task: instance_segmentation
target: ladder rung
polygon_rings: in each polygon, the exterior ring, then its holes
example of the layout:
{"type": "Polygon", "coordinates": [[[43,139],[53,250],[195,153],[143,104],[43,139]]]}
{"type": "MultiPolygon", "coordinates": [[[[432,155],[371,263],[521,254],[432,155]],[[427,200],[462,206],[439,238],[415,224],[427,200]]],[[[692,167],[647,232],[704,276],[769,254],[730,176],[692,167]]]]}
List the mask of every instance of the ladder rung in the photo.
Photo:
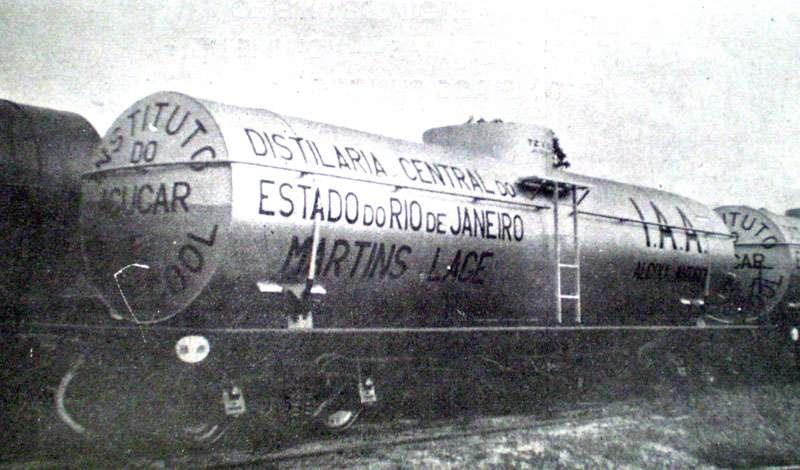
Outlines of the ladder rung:
{"type": "Polygon", "coordinates": [[[562,268],[578,269],[580,265],[576,264],[571,264],[559,263],[559,267],[562,268]]]}
{"type": "Polygon", "coordinates": [[[578,295],[571,295],[562,294],[558,296],[560,297],[559,298],[565,299],[569,299],[576,300],[580,299],[580,296],[578,295]]]}

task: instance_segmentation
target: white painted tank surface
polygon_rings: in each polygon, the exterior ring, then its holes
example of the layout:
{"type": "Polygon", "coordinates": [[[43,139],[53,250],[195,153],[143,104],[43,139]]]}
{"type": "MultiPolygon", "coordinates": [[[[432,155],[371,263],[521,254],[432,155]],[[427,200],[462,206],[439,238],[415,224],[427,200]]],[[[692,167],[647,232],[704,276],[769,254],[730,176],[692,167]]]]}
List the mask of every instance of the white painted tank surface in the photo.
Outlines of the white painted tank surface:
{"type": "MultiPolygon", "coordinates": [[[[535,142],[553,134],[547,129],[525,138],[522,124],[467,123],[464,133],[491,136],[508,135],[517,140],[507,145],[471,143],[468,151],[454,139],[451,145],[427,145],[407,142],[254,109],[236,108],[165,91],[145,98],[124,111],[106,135],[101,149],[86,163],[81,214],[86,261],[94,283],[121,317],[143,323],[169,321],[192,325],[288,328],[287,316],[313,308],[314,318],[296,325],[323,328],[495,327],[500,326],[684,324],[692,319],[691,303],[717,290],[732,267],[733,248],[727,227],[710,208],[687,198],[659,190],[550,170],[552,147],[535,142]],[[563,298],[561,323],[556,316],[556,275],[554,245],[554,199],[559,200],[560,263],[580,266],[581,314],[579,319],[574,299],[563,298]],[[580,256],[577,264],[572,247],[571,191],[577,186],[580,256]],[[314,304],[291,300],[310,289],[314,304]],[[513,158],[503,159],[503,148],[513,148],[513,158]],[[557,178],[560,198],[554,198],[553,179],[557,178]]],[[[575,268],[561,269],[562,295],[575,294],[575,268]]]]}
{"type": "Polygon", "coordinates": [[[735,301],[748,311],[757,312],[763,317],[772,318],[773,321],[782,321],[781,315],[791,315],[796,316],[800,307],[800,219],[773,213],[765,209],[758,209],[745,206],[721,206],[716,209],[735,237],[735,251],[736,263],[734,271],[736,278],[736,288],[735,301]]]}

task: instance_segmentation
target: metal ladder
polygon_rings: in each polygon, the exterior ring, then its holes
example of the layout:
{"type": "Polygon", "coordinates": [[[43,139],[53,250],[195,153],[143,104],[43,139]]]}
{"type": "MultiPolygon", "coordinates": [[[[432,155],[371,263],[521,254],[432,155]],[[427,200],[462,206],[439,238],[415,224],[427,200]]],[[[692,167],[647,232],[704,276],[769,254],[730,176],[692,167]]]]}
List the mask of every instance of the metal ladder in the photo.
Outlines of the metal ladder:
{"type": "Polygon", "coordinates": [[[576,196],[579,188],[576,184],[553,182],[553,202],[554,239],[555,289],[556,311],[556,320],[558,324],[562,323],[563,300],[574,302],[575,323],[581,323],[581,281],[580,258],[580,241],[578,227],[578,206],[580,202],[576,196]],[[572,223],[572,235],[571,239],[574,255],[572,262],[562,262],[561,253],[561,245],[559,229],[559,210],[562,188],[569,193],[571,213],[572,223]],[[575,292],[565,294],[562,273],[570,270],[574,271],[574,280],[575,292]]]}

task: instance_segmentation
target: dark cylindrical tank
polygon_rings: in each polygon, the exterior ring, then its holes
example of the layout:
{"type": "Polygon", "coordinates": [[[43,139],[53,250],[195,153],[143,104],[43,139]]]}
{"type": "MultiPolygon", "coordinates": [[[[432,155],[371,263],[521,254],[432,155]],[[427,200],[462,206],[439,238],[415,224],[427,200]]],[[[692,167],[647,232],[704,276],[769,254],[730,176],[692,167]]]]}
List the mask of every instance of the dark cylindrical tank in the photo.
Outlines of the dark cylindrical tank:
{"type": "Polygon", "coordinates": [[[80,174],[75,165],[86,159],[99,141],[99,136],[90,124],[79,115],[0,100],[0,234],[0,346],[1,380],[2,384],[0,418],[4,432],[0,442],[0,450],[11,452],[25,452],[39,446],[39,432],[45,424],[53,426],[45,410],[52,404],[53,370],[49,366],[65,355],[61,350],[53,354],[53,335],[34,337],[26,327],[32,322],[51,319],[64,313],[64,295],[73,296],[83,271],[78,233],[80,174]]]}
{"type": "Polygon", "coordinates": [[[785,215],[791,217],[800,218],[800,208],[797,208],[793,209],[787,210],[785,215]]]}
{"type": "Polygon", "coordinates": [[[0,189],[2,196],[0,202],[0,226],[4,239],[0,247],[0,293],[6,305],[31,305],[47,303],[65,289],[79,276],[82,266],[77,233],[80,189],[80,174],[77,165],[90,156],[100,139],[98,134],[87,120],[77,114],[25,105],[0,100],[0,189]]]}
{"type": "MultiPolygon", "coordinates": [[[[731,266],[733,248],[727,228],[710,208],[684,197],[658,190],[549,170],[537,159],[550,158],[538,142],[549,130],[524,139],[524,126],[482,122],[459,133],[519,138],[508,146],[491,144],[478,148],[515,150],[511,160],[464,150],[462,145],[421,145],[279,115],[268,111],[232,107],[173,93],[158,93],[136,103],[119,117],[85,170],[81,215],[86,258],[91,278],[118,315],[136,322],[174,321],[197,326],[250,326],[287,328],[287,315],[298,308],[287,292],[299,293],[313,273],[312,292],[326,292],[313,319],[314,327],[359,328],[467,326],[628,325],[685,323],[689,306],[716,289],[731,266]],[[554,244],[554,199],[560,202],[561,264],[576,265],[571,245],[571,194],[564,187],[578,188],[582,317],[578,320],[572,299],[565,298],[561,324],[555,317],[557,289],[554,244]],[[529,146],[530,164],[524,162],[524,145],[529,146]]],[[[562,268],[562,295],[575,293],[575,268],[562,268]]]]}
{"type": "Polygon", "coordinates": [[[796,317],[800,310],[800,219],[773,213],[765,209],[758,209],[745,206],[723,206],[716,209],[736,238],[735,245],[736,265],[734,271],[736,275],[736,288],[735,301],[745,309],[775,322],[791,321],[786,316],[796,317]]]}

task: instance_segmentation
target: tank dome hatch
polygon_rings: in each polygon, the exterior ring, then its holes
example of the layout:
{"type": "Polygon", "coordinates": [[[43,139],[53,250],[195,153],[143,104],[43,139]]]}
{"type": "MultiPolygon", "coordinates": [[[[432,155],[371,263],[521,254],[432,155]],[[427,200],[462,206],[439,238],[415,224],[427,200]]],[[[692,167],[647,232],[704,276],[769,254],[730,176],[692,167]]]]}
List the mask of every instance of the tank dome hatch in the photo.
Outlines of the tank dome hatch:
{"type": "Polygon", "coordinates": [[[475,122],[470,121],[464,124],[433,128],[423,132],[423,143],[436,145],[467,152],[477,157],[490,157],[523,167],[533,174],[548,174],[557,169],[569,167],[566,157],[559,147],[557,138],[551,129],[534,125],[499,121],[501,120],[485,121],[481,119],[475,122]]]}

